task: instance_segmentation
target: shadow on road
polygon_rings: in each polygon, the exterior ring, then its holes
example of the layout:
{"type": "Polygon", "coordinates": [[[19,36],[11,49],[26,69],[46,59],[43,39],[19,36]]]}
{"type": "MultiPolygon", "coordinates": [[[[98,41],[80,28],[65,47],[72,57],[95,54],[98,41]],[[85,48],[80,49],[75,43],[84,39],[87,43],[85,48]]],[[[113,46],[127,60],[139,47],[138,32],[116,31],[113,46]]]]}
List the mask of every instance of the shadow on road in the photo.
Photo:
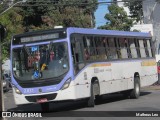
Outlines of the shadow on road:
{"type": "Polygon", "coordinates": [[[144,96],[151,94],[151,92],[140,92],[142,93],[139,95],[144,96]]]}
{"type": "MultiPolygon", "coordinates": [[[[55,102],[51,102],[50,105],[50,112],[54,112],[71,111],[81,109],[87,107],[87,100],[77,100],[75,101],[71,101],[55,102]]],[[[119,94],[106,94],[108,95],[104,95],[100,100],[96,100],[96,105],[100,105],[114,102],[129,99],[124,96],[125,95],[119,94]]],[[[35,111],[38,112],[42,112],[41,108],[39,104],[32,104],[28,105],[24,105],[18,106],[15,108],[8,109],[7,111],[26,112],[24,111],[28,112],[27,111],[31,112],[35,111]]],[[[151,94],[151,92],[141,92],[141,97],[144,96],[151,94]]]]}

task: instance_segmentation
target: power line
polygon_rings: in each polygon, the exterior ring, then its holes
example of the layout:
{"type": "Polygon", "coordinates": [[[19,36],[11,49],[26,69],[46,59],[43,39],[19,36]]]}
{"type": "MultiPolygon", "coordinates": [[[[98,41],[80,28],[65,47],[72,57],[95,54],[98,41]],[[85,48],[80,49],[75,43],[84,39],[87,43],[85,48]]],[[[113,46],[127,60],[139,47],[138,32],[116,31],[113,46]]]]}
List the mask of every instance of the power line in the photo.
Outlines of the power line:
{"type": "Polygon", "coordinates": [[[16,5],[23,2],[24,1],[20,1],[18,2],[17,2],[13,4],[8,8],[1,13],[0,12],[0,16],[3,14],[16,5]]]}
{"type": "MultiPolygon", "coordinates": [[[[114,3],[127,2],[135,2],[138,1],[136,2],[141,1],[146,1],[144,0],[131,0],[133,1],[129,0],[123,0],[121,1],[107,1],[93,2],[94,3],[102,4],[105,3],[114,3]]],[[[29,0],[31,1],[27,0],[26,1],[25,3],[55,3],[55,4],[59,3],[59,0],[50,0],[46,1],[48,0],[44,1],[33,1],[29,0]]],[[[79,3],[82,4],[89,4],[87,2],[80,0],[75,2],[78,2],[79,5],[79,3]]],[[[1,2],[6,3],[10,2],[9,3],[14,1],[12,0],[4,0],[0,1],[1,2]]],[[[66,2],[60,2],[63,3],[68,3],[68,1],[66,2]]],[[[22,1],[24,0],[19,0],[22,1]]],[[[153,0],[149,0],[151,1],[153,0]]]]}
{"type": "Polygon", "coordinates": [[[103,1],[99,2],[94,2],[90,3],[89,1],[89,3],[81,1],[76,1],[75,3],[63,2],[59,3],[59,1],[57,0],[53,0],[51,1],[26,1],[25,3],[14,6],[17,7],[32,6],[46,6],[50,5],[57,6],[71,6],[78,5],[76,6],[81,5],[86,5],[97,4],[95,5],[105,4],[118,3],[123,2],[121,3],[130,2],[137,2],[135,1],[139,2],[143,1],[145,0],[136,0],[130,1],[132,0],[119,1],[113,2],[115,1],[101,2],[103,1]],[[33,5],[33,3],[40,3],[36,5],[33,5]],[[31,2],[32,4],[32,5],[30,4],[31,2]]]}
{"type": "MultiPolygon", "coordinates": [[[[25,3],[21,3],[14,6],[17,7],[23,7],[28,6],[26,7],[31,6],[31,7],[34,6],[32,7],[37,6],[46,6],[50,5],[57,6],[72,6],[77,5],[75,6],[82,5],[89,5],[94,4],[98,5],[105,4],[120,3],[123,2],[121,3],[129,2],[127,3],[132,2],[141,2],[145,0],[134,0],[130,1],[132,0],[113,1],[107,1],[93,2],[89,2],[85,1],[87,2],[81,0],[77,1],[73,3],[74,2],[70,3],[72,2],[66,2],[68,1],[62,2],[60,4],[59,0],[55,0],[43,1],[28,1],[30,0],[26,1],[25,3]],[[33,5],[33,3],[40,3],[36,5],[33,5]],[[32,2],[32,5],[31,4],[32,2]]],[[[2,1],[4,5],[5,4],[13,2],[13,0],[5,0],[7,1],[2,1]]]]}

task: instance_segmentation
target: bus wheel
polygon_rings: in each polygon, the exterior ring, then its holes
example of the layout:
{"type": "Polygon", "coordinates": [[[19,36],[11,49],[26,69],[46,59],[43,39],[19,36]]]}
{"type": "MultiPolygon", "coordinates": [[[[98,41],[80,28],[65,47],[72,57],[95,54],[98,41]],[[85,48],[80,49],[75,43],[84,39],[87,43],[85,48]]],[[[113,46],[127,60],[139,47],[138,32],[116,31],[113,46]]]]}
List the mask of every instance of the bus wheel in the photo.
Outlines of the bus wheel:
{"type": "Polygon", "coordinates": [[[91,83],[91,84],[90,97],[88,101],[88,107],[94,107],[95,103],[95,101],[93,100],[95,100],[94,87],[93,88],[94,84],[95,83],[91,83]]]}
{"type": "Polygon", "coordinates": [[[47,103],[41,103],[41,108],[43,112],[48,112],[49,110],[49,102],[45,102],[47,103]]]}
{"type": "Polygon", "coordinates": [[[131,91],[130,96],[131,98],[138,99],[140,95],[140,81],[139,77],[135,77],[134,84],[134,89],[131,91]]]}

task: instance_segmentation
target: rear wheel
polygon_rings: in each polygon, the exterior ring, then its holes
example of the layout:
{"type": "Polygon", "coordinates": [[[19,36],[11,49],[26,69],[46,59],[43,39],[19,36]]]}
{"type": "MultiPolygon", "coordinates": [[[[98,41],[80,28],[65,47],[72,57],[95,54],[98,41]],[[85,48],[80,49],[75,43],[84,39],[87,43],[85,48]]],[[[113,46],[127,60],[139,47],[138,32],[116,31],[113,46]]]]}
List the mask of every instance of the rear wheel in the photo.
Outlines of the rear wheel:
{"type": "Polygon", "coordinates": [[[131,90],[130,95],[131,98],[138,99],[140,95],[140,81],[139,77],[135,77],[134,84],[134,88],[135,89],[131,90]]]}
{"type": "Polygon", "coordinates": [[[49,110],[49,102],[45,102],[47,103],[41,103],[41,108],[43,112],[48,112],[49,110]]]}

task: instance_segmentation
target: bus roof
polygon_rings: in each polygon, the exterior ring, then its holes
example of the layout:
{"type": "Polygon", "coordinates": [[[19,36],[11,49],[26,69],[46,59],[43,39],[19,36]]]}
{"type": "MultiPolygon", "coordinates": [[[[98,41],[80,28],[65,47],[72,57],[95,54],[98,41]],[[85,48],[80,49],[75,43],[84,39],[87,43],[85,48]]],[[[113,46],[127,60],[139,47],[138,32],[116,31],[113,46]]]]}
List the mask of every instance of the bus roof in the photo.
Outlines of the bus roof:
{"type": "Polygon", "coordinates": [[[23,33],[15,35],[13,36],[16,37],[23,37],[27,36],[38,35],[52,33],[54,31],[55,32],[64,31],[67,29],[65,28],[57,28],[55,29],[41,30],[39,30],[28,32],[23,33]]]}
{"type": "Polygon", "coordinates": [[[138,37],[143,38],[150,38],[152,37],[150,33],[148,32],[149,33],[141,32],[137,32],[125,31],[111,30],[94,29],[86,28],[79,28],[72,27],[68,28],[68,32],[69,31],[72,33],[88,34],[105,35],[111,36],[115,36],[130,37],[136,37],[140,38],[138,37]]]}
{"type": "Polygon", "coordinates": [[[150,38],[152,37],[150,33],[148,32],[149,33],[139,32],[134,32],[126,31],[110,30],[95,29],[91,28],[93,29],[89,28],[79,28],[73,27],[70,27],[66,28],[59,28],[55,29],[43,30],[36,31],[23,33],[24,34],[18,34],[13,37],[20,37],[29,36],[36,35],[51,33],[54,31],[55,32],[68,30],[66,31],[70,33],[70,34],[73,33],[86,34],[101,35],[115,36],[130,37],[135,37],[136,39],[136,37],[140,38],[138,37],[143,38],[150,38]]]}

